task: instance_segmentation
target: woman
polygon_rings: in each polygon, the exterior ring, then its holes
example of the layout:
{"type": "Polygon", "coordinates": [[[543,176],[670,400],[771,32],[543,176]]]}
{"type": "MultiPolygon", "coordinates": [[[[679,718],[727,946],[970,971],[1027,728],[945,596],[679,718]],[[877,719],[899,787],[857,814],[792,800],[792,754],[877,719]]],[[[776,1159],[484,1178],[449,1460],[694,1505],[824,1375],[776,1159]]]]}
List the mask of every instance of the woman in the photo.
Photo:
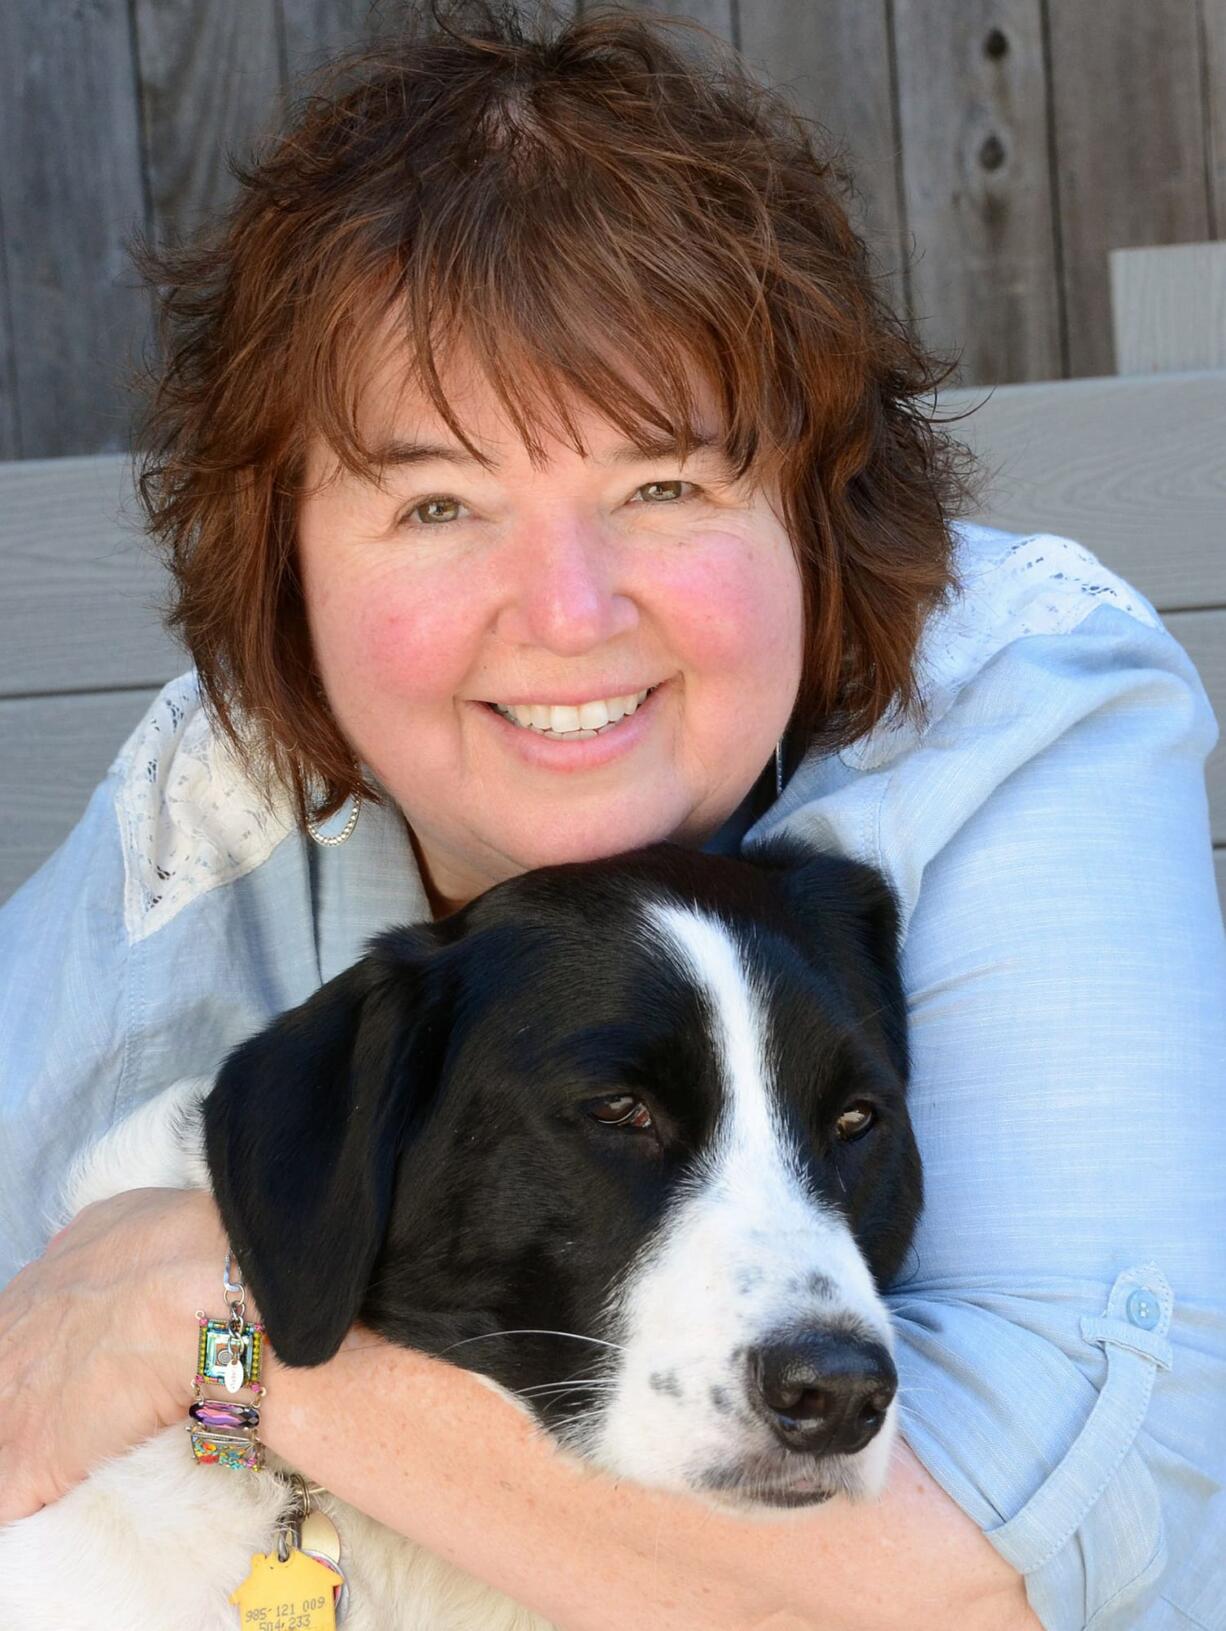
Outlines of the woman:
{"type": "Polygon", "coordinates": [[[152,416],[142,493],[179,585],[174,617],[197,673],[165,689],[64,847],[3,912],[3,1223],[11,1284],[0,1299],[0,1521],[52,1502],[102,1458],[185,1416],[195,1308],[212,1306],[225,1243],[209,1196],[147,1190],[89,1209],[46,1249],[41,1213],[76,1149],[160,1087],[214,1069],[231,1045],[347,965],[379,926],[451,911],[504,876],[664,838],[731,850],[785,828],[883,867],[901,896],[915,1053],[913,1106],[930,1192],[913,1271],[893,1289],[907,1443],[877,1508],[832,1503],[783,1523],[746,1522],[690,1501],[577,1473],[472,1377],[359,1332],[318,1371],[272,1370],[263,1436],[271,1449],[355,1504],[569,1628],[1162,1626],[1211,1623],[1221,1527],[1226,1271],[1209,1229],[1224,1133],[1213,1117],[1223,949],[1210,866],[1202,766],[1216,729],[1196,672],[1145,600],[1073,544],[953,524],[970,495],[957,455],[921,411],[939,373],[886,310],[808,129],[735,69],[699,68],[641,18],[594,18],[541,43],[476,8],[363,62],[253,169],[213,245],[146,263],[165,292],[169,360],[152,416]]]}

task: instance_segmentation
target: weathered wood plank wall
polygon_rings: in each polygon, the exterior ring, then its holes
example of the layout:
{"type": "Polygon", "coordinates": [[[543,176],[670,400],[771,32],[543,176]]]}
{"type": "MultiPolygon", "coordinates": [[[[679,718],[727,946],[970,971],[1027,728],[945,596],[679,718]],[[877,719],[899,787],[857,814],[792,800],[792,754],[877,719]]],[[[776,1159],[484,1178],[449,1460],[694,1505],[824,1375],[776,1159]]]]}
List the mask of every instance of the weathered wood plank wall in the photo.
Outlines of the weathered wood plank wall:
{"type": "MultiPolygon", "coordinates": [[[[1218,239],[1226,221],[1226,0],[958,0],[668,0],[652,8],[693,17],[739,48],[753,67],[847,147],[862,195],[854,208],[899,307],[908,309],[933,347],[961,354],[966,385],[1113,373],[1107,252],[1118,247],[1218,239]]],[[[394,1],[301,0],[3,0],[0,16],[0,459],[124,450],[132,406],[123,381],[150,336],[146,303],[123,251],[131,232],[188,232],[232,193],[224,159],[275,125],[296,75],[396,15],[394,1]]],[[[561,0],[558,11],[600,0],[561,0]]]]}

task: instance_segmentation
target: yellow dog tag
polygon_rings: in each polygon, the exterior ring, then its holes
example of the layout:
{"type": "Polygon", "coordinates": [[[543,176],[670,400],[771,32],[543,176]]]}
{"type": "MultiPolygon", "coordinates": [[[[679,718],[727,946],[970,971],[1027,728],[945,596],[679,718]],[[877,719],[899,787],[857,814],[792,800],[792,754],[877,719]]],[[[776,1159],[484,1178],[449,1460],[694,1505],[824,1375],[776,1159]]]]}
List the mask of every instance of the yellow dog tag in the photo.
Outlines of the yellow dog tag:
{"type": "Polygon", "coordinates": [[[338,1583],[337,1572],[294,1548],[283,1564],[274,1553],[253,1555],[251,1574],[230,1596],[230,1601],[238,1606],[241,1631],[335,1631],[334,1588],[338,1583]]]}

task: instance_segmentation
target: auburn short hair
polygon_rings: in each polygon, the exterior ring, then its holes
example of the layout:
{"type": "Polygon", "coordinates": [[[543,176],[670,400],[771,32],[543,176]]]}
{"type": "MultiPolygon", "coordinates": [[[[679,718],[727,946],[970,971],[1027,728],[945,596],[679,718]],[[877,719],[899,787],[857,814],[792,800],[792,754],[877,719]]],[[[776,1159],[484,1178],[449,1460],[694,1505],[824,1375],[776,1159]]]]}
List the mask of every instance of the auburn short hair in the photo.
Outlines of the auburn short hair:
{"type": "Polygon", "coordinates": [[[847,218],[853,182],[820,128],[760,84],[733,50],[693,23],[613,9],[575,20],[483,0],[433,0],[393,34],[329,65],[277,137],[246,166],[231,163],[239,186],[229,211],[186,247],[134,246],[135,261],[159,298],[161,354],[136,442],[139,498],[175,581],[166,620],[190,650],[209,711],[259,785],[291,789],[301,816],[331,814],[353,793],[378,800],[333,718],[313,658],[294,544],[309,441],[322,436],[345,468],[378,479],[355,422],[372,335],[389,320],[403,333],[412,374],[461,443],[479,456],[445,397],[436,360],[450,336],[466,343],[534,458],[541,424],[562,424],[582,455],[565,398],[586,400],[634,442],[674,435],[683,454],[697,430],[688,374],[696,366],[722,405],[726,449],[738,477],[775,482],[804,583],[805,665],[788,735],[789,754],[850,743],[892,710],[923,713],[914,662],[924,618],[956,589],[950,520],[975,504],[974,461],[935,421],[929,399],[954,366],[927,353],[882,297],[880,270],[847,218]],[[655,389],[649,401],[619,371],[620,360],[655,389]]]}

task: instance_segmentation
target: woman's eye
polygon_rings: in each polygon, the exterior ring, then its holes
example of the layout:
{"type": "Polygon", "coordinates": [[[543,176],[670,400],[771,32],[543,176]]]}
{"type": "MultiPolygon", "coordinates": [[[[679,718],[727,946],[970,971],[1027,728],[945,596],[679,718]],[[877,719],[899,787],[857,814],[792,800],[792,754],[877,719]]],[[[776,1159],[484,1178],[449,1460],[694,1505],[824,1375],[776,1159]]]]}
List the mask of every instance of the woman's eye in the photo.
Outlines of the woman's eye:
{"type": "MultiPolygon", "coordinates": [[[[405,512],[401,519],[401,525],[409,522],[410,518],[417,517],[420,513],[441,508],[455,510],[461,508],[460,501],[444,495],[437,495],[421,501],[405,512]]],[[[427,526],[442,524],[455,518],[449,515],[440,516],[437,513],[419,524],[427,526]]]]}
{"type": "Polygon", "coordinates": [[[859,1103],[848,1106],[836,1122],[836,1132],[838,1137],[845,1142],[852,1142],[864,1136],[876,1122],[877,1118],[875,1111],[871,1105],[859,1103]]]}
{"type": "Polygon", "coordinates": [[[606,1126],[631,1127],[637,1130],[647,1130],[654,1126],[649,1112],[643,1103],[628,1094],[607,1099],[592,1107],[589,1112],[593,1119],[606,1126]]]}
{"type": "MultiPolygon", "coordinates": [[[[403,513],[398,524],[425,527],[446,525],[458,518],[456,512],[463,508],[461,502],[447,495],[435,495],[420,501],[403,513]]],[[[699,492],[699,487],[679,479],[659,480],[644,484],[637,489],[637,494],[665,490],[667,496],[649,498],[646,503],[656,505],[681,502],[699,492]],[[692,489],[691,495],[681,491],[685,488],[692,489]]]]}
{"type": "MultiPolygon", "coordinates": [[[[696,493],[698,489],[695,484],[686,482],[678,478],[671,480],[658,480],[644,484],[637,489],[637,493],[645,493],[652,489],[678,489],[689,486],[696,493]]],[[[662,502],[679,502],[684,495],[677,493],[662,502]]],[[[649,503],[661,502],[652,498],[649,503]]]]}

